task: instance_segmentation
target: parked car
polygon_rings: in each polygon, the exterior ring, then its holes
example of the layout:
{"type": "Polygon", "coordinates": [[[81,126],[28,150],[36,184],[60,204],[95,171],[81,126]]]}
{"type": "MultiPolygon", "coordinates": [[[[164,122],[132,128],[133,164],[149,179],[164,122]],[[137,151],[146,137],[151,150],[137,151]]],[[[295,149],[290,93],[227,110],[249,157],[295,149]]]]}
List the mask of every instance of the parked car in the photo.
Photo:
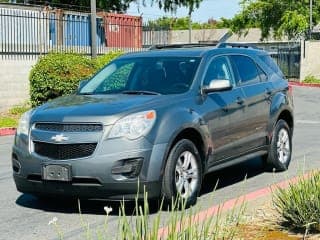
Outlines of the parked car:
{"type": "Polygon", "coordinates": [[[23,193],[29,193],[39,196],[68,196],[89,199],[111,199],[116,200],[142,198],[144,190],[148,192],[148,198],[153,199],[163,198],[168,202],[180,195],[185,200],[187,205],[195,204],[205,174],[258,156],[266,163],[277,170],[287,170],[291,159],[293,127],[294,129],[292,93],[287,82],[278,67],[266,52],[246,46],[231,44],[220,44],[215,47],[202,47],[189,45],[159,46],[150,51],[126,54],[111,62],[89,80],[81,83],[77,93],[69,96],[60,97],[24,114],[17,130],[12,153],[13,174],[17,189],[23,193]]]}

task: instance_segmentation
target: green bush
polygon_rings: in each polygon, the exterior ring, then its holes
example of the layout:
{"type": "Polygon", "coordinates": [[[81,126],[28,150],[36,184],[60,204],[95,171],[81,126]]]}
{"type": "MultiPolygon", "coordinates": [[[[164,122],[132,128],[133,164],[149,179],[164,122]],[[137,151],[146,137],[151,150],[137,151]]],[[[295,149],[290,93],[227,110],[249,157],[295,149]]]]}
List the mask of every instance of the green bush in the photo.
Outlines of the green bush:
{"type": "Polygon", "coordinates": [[[63,95],[70,94],[76,90],[80,80],[86,79],[93,75],[98,70],[110,61],[121,54],[121,52],[111,52],[92,60],[91,58],[75,53],[51,53],[39,59],[36,65],[32,68],[29,79],[30,81],[30,89],[31,103],[33,107],[37,106],[47,101],[63,95]]]}
{"type": "Polygon", "coordinates": [[[273,201],[277,210],[281,215],[285,223],[290,226],[296,229],[302,229],[306,231],[320,231],[320,172],[316,172],[311,175],[309,179],[302,179],[296,184],[291,184],[288,189],[277,189],[274,195],[274,199],[273,201]]]}
{"type": "Polygon", "coordinates": [[[112,51],[107,54],[98,56],[95,61],[96,61],[96,65],[97,69],[101,69],[103,67],[111,61],[119,56],[123,54],[123,52],[121,51],[112,51]]]}
{"type": "Polygon", "coordinates": [[[316,83],[320,84],[320,79],[318,79],[315,77],[311,75],[308,75],[304,80],[303,82],[306,83],[316,83]]]}

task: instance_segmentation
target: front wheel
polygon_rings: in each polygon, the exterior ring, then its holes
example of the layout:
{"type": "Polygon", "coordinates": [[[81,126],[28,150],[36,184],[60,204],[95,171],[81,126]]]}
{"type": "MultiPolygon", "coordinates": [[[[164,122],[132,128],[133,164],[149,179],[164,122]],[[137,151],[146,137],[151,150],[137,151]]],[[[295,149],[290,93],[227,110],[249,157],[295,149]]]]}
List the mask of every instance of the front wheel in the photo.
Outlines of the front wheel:
{"type": "Polygon", "coordinates": [[[287,123],[283,120],[279,120],[276,125],[273,131],[273,135],[269,150],[268,157],[267,155],[266,161],[267,165],[274,168],[274,169],[279,171],[283,171],[287,170],[291,160],[292,150],[292,135],[289,127],[287,123]]]}
{"type": "Polygon", "coordinates": [[[187,207],[195,204],[200,191],[201,185],[202,176],[201,159],[198,151],[195,145],[191,141],[186,139],[182,139],[174,145],[169,154],[166,165],[162,183],[162,195],[167,203],[171,203],[169,202],[172,201],[177,204],[180,204],[180,202],[176,203],[176,200],[180,201],[187,207]]]}

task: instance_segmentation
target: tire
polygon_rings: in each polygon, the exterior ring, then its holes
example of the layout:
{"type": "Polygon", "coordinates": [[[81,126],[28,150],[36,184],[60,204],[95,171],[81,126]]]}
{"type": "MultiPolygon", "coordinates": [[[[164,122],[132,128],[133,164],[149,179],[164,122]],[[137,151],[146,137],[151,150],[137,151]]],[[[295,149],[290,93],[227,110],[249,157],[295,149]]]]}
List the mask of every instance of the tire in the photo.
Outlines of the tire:
{"type": "Polygon", "coordinates": [[[170,152],[167,160],[163,178],[162,183],[162,196],[167,204],[173,204],[172,207],[179,206],[179,208],[183,207],[187,208],[195,204],[200,191],[202,179],[202,174],[201,159],[198,151],[194,143],[186,139],[182,139],[174,145],[170,152]],[[179,205],[183,202],[183,206],[179,205]]]}
{"type": "Polygon", "coordinates": [[[267,166],[276,170],[277,171],[283,171],[287,170],[291,160],[292,150],[292,134],[288,125],[284,120],[280,119],[276,124],[274,128],[271,143],[270,145],[268,154],[265,160],[267,166]]]}

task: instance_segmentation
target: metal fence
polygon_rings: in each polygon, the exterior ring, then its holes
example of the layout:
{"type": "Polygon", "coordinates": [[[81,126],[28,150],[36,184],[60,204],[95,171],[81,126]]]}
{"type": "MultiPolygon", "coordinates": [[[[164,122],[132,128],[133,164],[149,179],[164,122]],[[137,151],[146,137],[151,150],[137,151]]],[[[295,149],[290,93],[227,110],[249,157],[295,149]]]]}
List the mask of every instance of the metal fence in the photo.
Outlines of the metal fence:
{"type": "MultiPolygon", "coordinates": [[[[87,13],[81,13],[69,12],[58,10],[34,10],[1,8],[0,6],[0,56],[3,58],[20,58],[24,57],[31,58],[37,57],[52,51],[61,52],[75,52],[85,54],[91,54],[91,28],[90,15],[87,13]]],[[[110,14],[106,15],[101,14],[97,19],[97,27],[96,31],[97,47],[98,54],[103,54],[111,50],[135,51],[140,50],[155,44],[167,44],[169,34],[168,30],[155,28],[142,23],[142,18],[140,22],[130,16],[110,14]]]]}
{"type": "Polygon", "coordinates": [[[271,56],[279,66],[282,71],[287,78],[291,80],[299,79],[300,77],[300,72],[301,50],[301,43],[299,42],[281,42],[279,43],[266,43],[260,44],[259,48],[260,47],[262,48],[266,51],[269,52],[271,56]]]}

